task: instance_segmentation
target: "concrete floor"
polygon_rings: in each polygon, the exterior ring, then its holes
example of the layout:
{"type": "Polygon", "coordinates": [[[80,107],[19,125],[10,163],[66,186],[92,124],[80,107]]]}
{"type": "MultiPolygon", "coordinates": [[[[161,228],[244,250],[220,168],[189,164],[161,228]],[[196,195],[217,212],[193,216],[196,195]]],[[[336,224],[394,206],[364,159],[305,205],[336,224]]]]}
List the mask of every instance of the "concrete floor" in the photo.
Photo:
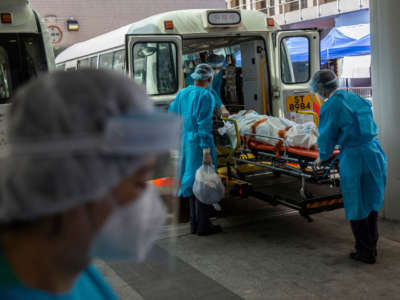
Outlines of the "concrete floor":
{"type": "Polygon", "coordinates": [[[377,264],[368,265],[349,260],[348,255],[354,243],[349,224],[345,219],[343,209],[314,216],[314,222],[309,223],[295,212],[277,207],[264,206],[252,212],[247,212],[245,216],[227,217],[216,221],[224,226],[224,233],[207,237],[199,237],[188,233],[189,229],[187,224],[179,225],[173,237],[164,232],[146,263],[138,265],[120,264],[106,264],[99,261],[99,266],[122,299],[300,299],[400,299],[400,224],[381,220],[377,264]]]}

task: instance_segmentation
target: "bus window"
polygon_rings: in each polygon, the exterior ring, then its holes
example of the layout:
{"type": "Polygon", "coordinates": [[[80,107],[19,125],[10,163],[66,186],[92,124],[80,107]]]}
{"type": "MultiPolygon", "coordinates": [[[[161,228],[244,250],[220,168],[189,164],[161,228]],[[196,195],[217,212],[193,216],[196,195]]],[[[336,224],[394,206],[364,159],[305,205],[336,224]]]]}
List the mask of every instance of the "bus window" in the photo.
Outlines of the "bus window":
{"type": "Polygon", "coordinates": [[[43,42],[41,36],[37,34],[17,34],[5,33],[0,35],[0,86],[1,84],[0,99],[1,103],[7,103],[12,95],[15,88],[16,88],[41,72],[47,71],[47,66],[45,54],[43,47],[43,42]]]}
{"type": "Polygon", "coordinates": [[[79,69],[88,68],[90,67],[90,63],[88,58],[86,59],[78,60],[77,67],[79,69]]]}
{"type": "Polygon", "coordinates": [[[114,51],[113,65],[113,69],[117,71],[124,72],[125,68],[125,51],[123,50],[119,50],[115,52],[114,51]]]}
{"type": "Polygon", "coordinates": [[[99,69],[112,69],[113,61],[113,53],[111,52],[103,54],[100,55],[99,65],[99,69]]]}
{"type": "Polygon", "coordinates": [[[92,69],[97,69],[97,56],[92,56],[94,57],[90,57],[89,60],[89,67],[92,69]]]}
{"type": "Polygon", "coordinates": [[[57,70],[61,70],[64,71],[65,69],[65,64],[59,64],[61,65],[57,65],[56,68],[57,70]]]}
{"type": "Polygon", "coordinates": [[[307,37],[299,37],[288,37],[284,38],[281,42],[281,68],[282,72],[281,76],[284,83],[289,84],[304,83],[309,81],[310,77],[310,48],[309,41],[307,37]]]}
{"type": "Polygon", "coordinates": [[[133,46],[133,65],[134,77],[138,84],[145,86],[146,90],[149,95],[174,94],[178,89],[177,62],[177,49],[175,44],[170,42],[161,42],[157,43],[138,43],[133,46]]]}

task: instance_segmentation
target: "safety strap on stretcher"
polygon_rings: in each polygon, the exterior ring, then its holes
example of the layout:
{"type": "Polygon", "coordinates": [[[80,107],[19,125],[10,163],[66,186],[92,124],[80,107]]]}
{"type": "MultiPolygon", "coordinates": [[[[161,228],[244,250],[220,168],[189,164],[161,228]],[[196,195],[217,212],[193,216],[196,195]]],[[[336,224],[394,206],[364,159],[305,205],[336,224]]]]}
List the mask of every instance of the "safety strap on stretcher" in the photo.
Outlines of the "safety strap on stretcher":
{"type": "MultiPolygon", "coordinates": [[[[272,147],[274,147],[274,151],[278,159],[279,157],[280,159],[280,153],[282,150],[282,146],[283,148],[284,144],[282,140],[278,140],[275,146],[272,147]]],[[[258,126],[259,126],[265,122],[268,121],[268,118],[264,118],[266,119],[262,119],[256,122],[252,125],[252,132],[255,136],[258,126]]],[[[285,139],[288,128],[284,130],[279,130],[278,135],[281,139],[285,139]]],[[[248,141],[250,140],[252,139],[248,139],[248,141]]],[[[246,144],[247,146],[249,145],[247,144],[246,144]]]]}
{"type": "MultiPolygon", "coordinates": [[[[281,153],[285,150],[289,153],[293,155],[299,156],[311,159],[316,159],[319,155],[319,151],[317,150],[308,149],[293,147],[289,147],[283,148],[283,145],[279,150],[281,153]]],[[[267,151],[272,152],[276,152],[276,146],[274,146],[255,141],[256,140],[248,140],[247,143],[250,149],[252,148],[256,150],[267,151]]],[[[332,155],[331,159],[336,157],[340,154],[340,150],[335,150],[332,155]]]]}

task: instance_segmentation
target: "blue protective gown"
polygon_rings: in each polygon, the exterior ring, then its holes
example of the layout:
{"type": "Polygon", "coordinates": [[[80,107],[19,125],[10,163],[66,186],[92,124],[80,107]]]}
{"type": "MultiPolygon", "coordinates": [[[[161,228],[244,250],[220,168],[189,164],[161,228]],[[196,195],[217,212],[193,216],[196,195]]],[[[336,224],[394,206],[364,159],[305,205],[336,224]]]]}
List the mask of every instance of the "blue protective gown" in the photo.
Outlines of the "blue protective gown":
{"type": "Polygon", "coordinates": [[[194,85],[194,79],[190,76],[193,74],[194,70],[187,76],[186,75],[185,82],[185,87],[189,87],[190,85],[194,85]]]}
{"type": "Polygon", "coordinates": [[[384,191],[386,183],[386,158],[379,141],[376,137],[378,134],[378,129],[374,121],[370,102],[355,94],[343,91],[337,91],[322,107],[320,116],[319,129],[320,135],[318,141],[318,145],[320,153],[320,157],[322,161],[329,159],[336,145],[340,146],[341,153],[339,166],[340,168],[341,188],[343,196],[345,210],[347,219],[352,220],[359,220],[367,218],[372,211],[378,211],[383,205],[384,195],[384,191]]]}
{"type": "Polygon", "coordinates": [[[97,300],[117,300],[117,298],[100,274],[94,266],[90,266],[80,274],[70,292],[62,294],[54,294],[23,286],[7,262],[0,248],[0,299],[25,300],[80,300],[84,299],[97,300]]]}
{"type": "Polygon", "coordinates": [[[223,83],[223,73],[221,70],[213,79],[212,84],[212,88],[216,93],[219,96],[217,97],[221,97],[221,91],[223,83]]]}
{"type": "MultiPolygon", "coordinates": [[[[211,92],[215,99],[215,109],[221,109],[219,108],[223,105],[221,97],[222,79],[222,72],[221,72],[215,77],[219,77],[221,78],[217,79],[217,83],[215,83],[215,79],[217,78],[214,78],[210,86],[209,87],[209,91],[211,92]],[[218,75],[221,74],[220,76],[218,75]],[[216,87],[217,89],[214,88],[216,87]]],[[[185,87],[190,87],[188,86],[194,85],[194,81],[192,77],[190,76],[193,72],[190,75],[185,78],[185,87]]]]}
{"type": "Polygon", "coordinates": [[[213,126],[213,114],[215,107],[215,100],[209,90],[195,86],[189,86],[179,92],[176,98],[170,105],[169,110],[178,114],[183,118],[183,127],[181,151],[181,156],[180,185],[179,196],[188,197],[193,196],[192,188],[195,180],[195,174],[202,164],[203,158],[203,148],[210,148],[212,157],[216,166],[216,151],[212,132],[213,126]]]}

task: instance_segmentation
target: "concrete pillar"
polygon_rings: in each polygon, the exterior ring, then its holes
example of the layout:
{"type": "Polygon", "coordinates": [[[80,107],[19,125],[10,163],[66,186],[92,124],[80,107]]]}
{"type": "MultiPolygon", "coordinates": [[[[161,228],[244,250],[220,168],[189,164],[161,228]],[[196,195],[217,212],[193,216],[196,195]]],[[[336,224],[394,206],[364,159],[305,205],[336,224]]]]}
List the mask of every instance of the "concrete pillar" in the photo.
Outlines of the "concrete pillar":
{"type": "Polygon", "coordinates": [[[371,26],[372,68],[373,92],[375,118],[380,129],[380,138],[383,148],[386,153],[388,162],[388,179],[385,200],[385,208],[383,213],[385,218],[396,220],[400,220],[400,135],[399,131],[400,109],[400,92],[399,88],[400,72],[400,37],[399,33],[400,23],[399,13],[400,9],[400,0],[370,0],[371,26]]]}

